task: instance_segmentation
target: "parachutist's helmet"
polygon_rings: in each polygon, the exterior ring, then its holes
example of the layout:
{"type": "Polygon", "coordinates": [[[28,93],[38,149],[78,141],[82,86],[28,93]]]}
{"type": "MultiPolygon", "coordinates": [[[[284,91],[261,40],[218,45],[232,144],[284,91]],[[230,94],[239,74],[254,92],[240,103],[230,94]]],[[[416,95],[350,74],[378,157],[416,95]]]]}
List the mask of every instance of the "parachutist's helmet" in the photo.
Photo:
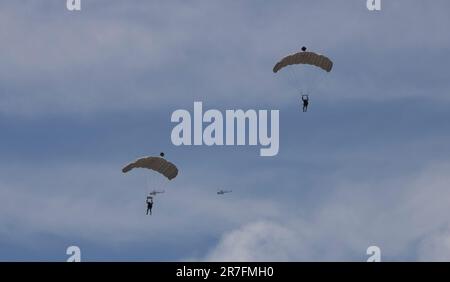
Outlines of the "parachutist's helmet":
{"type": "Polygon", "coordinates": [[[164,157],[165,153],[164,155],[164,152],[161,152],[160,155],[162,157],[164,157]]]}
{"type": "Polygon", "coordinates": [[[301,49],[304,53],[307,49],[304,45],[301,49]]]}

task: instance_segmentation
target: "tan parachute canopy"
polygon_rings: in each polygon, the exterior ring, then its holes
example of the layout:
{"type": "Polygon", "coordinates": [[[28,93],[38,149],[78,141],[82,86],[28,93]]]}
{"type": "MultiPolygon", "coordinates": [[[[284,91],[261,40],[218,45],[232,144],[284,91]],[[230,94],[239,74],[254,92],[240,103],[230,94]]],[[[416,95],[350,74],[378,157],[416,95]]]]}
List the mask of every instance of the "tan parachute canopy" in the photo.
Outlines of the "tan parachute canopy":
{"type": "MultiPolygon", "coordinates": [[[[333,62],[326,56],[311,52],[302,51],[294,54],[289,55],[280,60],[274,67],[273,70],[274,73],[278,72],[281,69],[287,66],[297,64],[306,64],[315,66],[319,67],[328,72],[330,72],[333,66],[333,62]]],[[[306,51],[306,48],[304,47],[306,51]]]]}
{"type": "Polygon", "coordinates": [[[161,157],[153,157],[144,157],[137,160],[125,166],[122,170],[123,174],[135,168],[145,168],[153,170],[165,176],[170,180],[176,177],[178,173],[177,167],[172,163],[168,161],[161,157]]]}

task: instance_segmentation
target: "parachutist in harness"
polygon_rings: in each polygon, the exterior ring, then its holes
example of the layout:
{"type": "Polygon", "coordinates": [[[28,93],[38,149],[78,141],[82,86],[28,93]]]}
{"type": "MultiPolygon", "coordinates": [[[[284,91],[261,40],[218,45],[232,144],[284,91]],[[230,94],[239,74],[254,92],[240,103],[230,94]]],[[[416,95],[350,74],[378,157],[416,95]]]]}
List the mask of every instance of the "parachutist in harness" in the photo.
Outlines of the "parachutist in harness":
{"type": "Polygon", "coordinates": [[[303,112],[306,112],[309,104],[309,96],[307,95],[302,95],[303,108],[303,112]]]}
{"type": "Polygon", "coordinates": [[[148,215],[150,214],[151,216],[152,212],[153,202],[153,197],[149,196],[148,196],[146,201],[147,205],[147,210],[146,214],[148,215]]]}
{"type": "MultiPolygon", "coordinates": [[[[178,168],[172,163],[163,158],[163,153],[161,153],[160,156],[152,156],[142,157],[128,164],[122,168],[122,173],[128,173],[133,170],[139,168],[146,169],[157,173],[163,176],[168,180],[174,179],[178,174],[178,168]]],[[[152,209],[154,201],[152,196],[164,192],[164,190],[160,191],[155,190],[148,195],[146,200],[147,208],[147,215],[152,213],[152,209]]]]}

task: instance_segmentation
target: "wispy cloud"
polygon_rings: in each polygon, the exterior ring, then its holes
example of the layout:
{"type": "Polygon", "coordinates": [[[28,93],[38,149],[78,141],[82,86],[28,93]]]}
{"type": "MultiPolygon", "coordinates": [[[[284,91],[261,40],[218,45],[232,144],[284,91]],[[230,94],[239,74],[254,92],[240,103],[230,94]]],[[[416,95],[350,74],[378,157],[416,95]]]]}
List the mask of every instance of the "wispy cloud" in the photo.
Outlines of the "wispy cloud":
{"type": "Polygon", "coordinates": [[[113,249],[112,259],[297,260],[364,260],[367,246],[377,243],[382,249],[384,258],[391,260],[434,260],[448,258],[447,194],[449,161],[448,101],[449,27],[448,1],[385,1],[382,13],[370,13],[360,1],[285,1],[265,3],[249,1],[88,1],[79,14],[69,13],[59,1],[3,1],[0,5],[0,128],[0,199],[6,199],[0,207],[0,246],[14,246],[0,253],[0,259],[25,256],[26,250],[33,249],[51,259],[56,258],[46,247],[61,247],[53,242],[89,244],[91,258],[101,258],[106,249],[113,249]],[[258,158],[254,147],[174,147],[170,142],[170,111],[181,108],[191,110],[194,100],[204,101],[205,108],[231,109],[242,108],[280,109],[280,152],[277,157],[266,159],[258,158]],[[303,45],[331,56],[336,67],[312,94],[311,109],[306,115],[298,112],[298,90],[270,70],[280,56],[298,49],[303,45]],[[163,151],[180,166],[180,176],[155,203],[155,216],[145,217],[145,178],[143,174],[121,175],[120,168],[127,160],[163,151]],[[215,193],[219,188],[232,189],[233,194],[218,198],[215,193]]]}

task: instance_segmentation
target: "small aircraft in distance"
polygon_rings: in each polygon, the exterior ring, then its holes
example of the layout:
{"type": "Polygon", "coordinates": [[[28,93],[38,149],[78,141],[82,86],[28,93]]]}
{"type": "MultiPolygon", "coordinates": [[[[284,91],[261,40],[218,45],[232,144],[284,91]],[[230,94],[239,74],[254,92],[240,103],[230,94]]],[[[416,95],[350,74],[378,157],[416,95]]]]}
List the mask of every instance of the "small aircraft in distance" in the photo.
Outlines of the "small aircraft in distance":
{"type": "Polygon", "coordinates": [[[230,193],[233,191],[231,190],[220,190],[216,193],[219,195],[222,195],[226,193],[230,193]]]}
{"type": "Polygon", "coordinates": [[[164,190],[160,191],[154,190],[153,191],[149,193],[149,195],[156,196],[157,194],[161,194],[166,192],[164,190]]]}

